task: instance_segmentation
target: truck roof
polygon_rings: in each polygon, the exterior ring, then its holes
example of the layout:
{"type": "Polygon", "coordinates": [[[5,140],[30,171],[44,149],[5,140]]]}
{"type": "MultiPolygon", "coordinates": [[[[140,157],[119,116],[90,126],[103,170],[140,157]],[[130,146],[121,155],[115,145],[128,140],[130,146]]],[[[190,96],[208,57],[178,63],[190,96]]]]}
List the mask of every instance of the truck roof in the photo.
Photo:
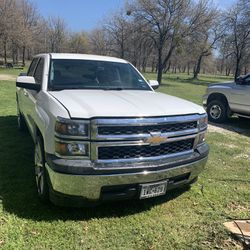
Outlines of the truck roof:
{"type": "Polygon", "coordinates": [[[127,61],[122,59],[113,57],[105,56],[95,55],[89,54],[85,54],[67,53],[49,53],[45,54],[40,54],[35,56],[35,57],[47,55],[50,55],[52,59],[70,59],[87,60],[93,60],[104,61],[115,62],[124,63],[128,63],[127,61]]]}

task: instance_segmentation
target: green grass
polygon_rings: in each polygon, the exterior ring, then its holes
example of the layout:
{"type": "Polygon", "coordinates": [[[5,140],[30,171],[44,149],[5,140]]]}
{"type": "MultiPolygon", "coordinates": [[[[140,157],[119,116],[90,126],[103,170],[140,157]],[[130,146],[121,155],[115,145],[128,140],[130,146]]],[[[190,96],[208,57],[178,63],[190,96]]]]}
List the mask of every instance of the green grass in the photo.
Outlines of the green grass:
{"type": "MultiPolygon", "coordinates": [[[[33,162],[33,146],[30,136],[26,133],[17,132],[16,120],[15,89],[14,82],[0,81],[0,248],[7,249],[162,249],[237,249],[240,245],[231,238],[222,225],[229,218],[250,218],[250,138],[247,131],[241,134],[229,131],[221,132],[209,132],[207,139],[211,148],[210,158],[205,170],[200,176],[199,181],[189,189],[183,189],[169,192],[165,197],[142,201],[117,202],[103,205],[99,207],[78,209],[62,208],[41,204],[36,196],[33,162]]],[[[205,91],[205,83],[224,81],[224,79],[207,76],[202,76],[203,84],[199,84],[186,80],[188,76],[182,75],[177,79],[172,75],[165,75],[160,91],[172,94],[201,104],[201,97],[205,91]]],[[[234,119],[228,123],[235,126],[240,122],[234,119]]],[[[155,79],[154,75],[148,74],[147,78],[155,79]]],[[[243,127],[250,127],[249,124],[238,124],[243,127]]]]}
{"type": "Polygon", "coordinates": [[[18,69],[0,68],[0,75],[2,74],[6,74],[10,75],[15,76],[19,75],[21,72],[27,72],[27,68],[28,69],[26,65],[23,69],[18,69]]]}

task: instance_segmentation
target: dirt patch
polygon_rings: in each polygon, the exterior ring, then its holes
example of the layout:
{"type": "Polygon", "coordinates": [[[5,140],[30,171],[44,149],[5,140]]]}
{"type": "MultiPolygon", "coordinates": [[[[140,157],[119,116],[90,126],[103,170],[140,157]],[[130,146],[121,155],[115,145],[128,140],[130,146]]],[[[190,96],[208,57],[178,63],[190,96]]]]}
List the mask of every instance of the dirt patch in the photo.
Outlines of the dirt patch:
{"type": "Polygon", "coordinates": [[[221,124],[218,126],[210,124],[208,126],[208,131],[211,132],[217,132],[223,134],[231,134],[231,135],[236,133],[241,134],[249,134],[250,132],[248,129],[240,128],[234,126],[221,124]]]}
{"type": "Polygon", "coordinates": [[[0,74],[0,80],[7,81],[11,81],[16,80],[16,76],[5,74],[0,74]]]}
{"type": "Polygon", "coordinates": [[[231,134],[235,132],[230,131],[225,128],[220,127],[213,125],[209,124],[208,127],[208,132],[216,132],[224,134],[231,134]]]}

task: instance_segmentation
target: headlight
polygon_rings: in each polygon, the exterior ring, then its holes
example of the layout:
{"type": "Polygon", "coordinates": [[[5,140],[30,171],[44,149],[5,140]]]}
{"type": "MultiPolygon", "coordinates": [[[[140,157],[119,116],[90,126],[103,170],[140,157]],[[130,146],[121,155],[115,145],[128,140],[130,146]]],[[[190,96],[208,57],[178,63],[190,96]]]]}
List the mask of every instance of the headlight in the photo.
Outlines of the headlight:
{"type": "Polygon", "coordinates": [[[62,142],[56,141],[55,144],[55,152],[61,156],[81,156],[85,157],[89,156],[89,144],[84,142],[62,142]]]}
{"type": "Polygon", "coordinates": [[[89,136],[89,122],[87,121],[75,121],[77,120],[66,119],[58,117],[58,119],[56,122],[55,127],[55,131],[58,136],[62,135],[63,136],[74,136],[88,138],[89,136]]]}
{"type": "Polygon", "coordinates": [[[205,130],[207,129],[208,119],[208,117],[206,113],[205,115],[201,116],[203,117],[199,119],[198,123],[198,127],[200,131],[205,130]]]}

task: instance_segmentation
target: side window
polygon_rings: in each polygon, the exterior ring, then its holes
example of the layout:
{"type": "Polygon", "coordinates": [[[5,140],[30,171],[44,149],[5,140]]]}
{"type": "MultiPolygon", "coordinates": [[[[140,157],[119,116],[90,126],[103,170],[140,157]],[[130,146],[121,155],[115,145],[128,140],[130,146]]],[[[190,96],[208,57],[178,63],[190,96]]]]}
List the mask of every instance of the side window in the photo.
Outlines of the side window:
{"type": "Polygon", "coordinates": [[[246,77],[244,81],[246,85],[250,85],[250,76],[246,77]]]}
{"type": "Polygon", "coordinates": [[[38,84],[42,84],[43,76],[44,63],[44,59],[42,57],[39,61],[35,71],[34,76],[35,79],[38,84]]]}
{"type": "Polygon", "coordinates": [[[37,64],[39,58],[34,58],[31,63],[29,68],[28,71],[27,75],[29,76],[33,76],[35,68],[37,64]]]}

